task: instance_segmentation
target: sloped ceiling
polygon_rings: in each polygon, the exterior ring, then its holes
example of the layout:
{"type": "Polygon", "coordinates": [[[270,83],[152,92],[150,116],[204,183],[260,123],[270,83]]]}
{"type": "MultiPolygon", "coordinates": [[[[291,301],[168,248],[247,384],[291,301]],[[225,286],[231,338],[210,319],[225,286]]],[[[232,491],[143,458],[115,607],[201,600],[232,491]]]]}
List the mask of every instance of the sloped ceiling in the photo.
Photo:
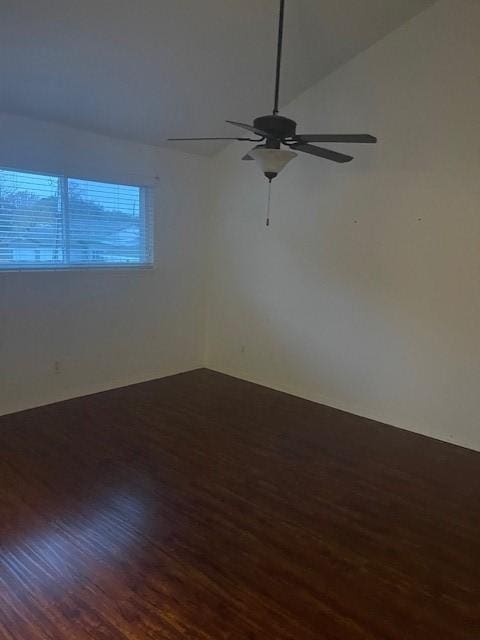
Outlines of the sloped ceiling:
{"type": "MultiPolygon", "coordinates": [[[[224,123],[225,118],[250,122],[254,117],[271,111],[272,103],[278,0],[80,0],[2,0],[0,26],[0,110],[57,122],[88,130],[156,145],[165,145],[168,136],[237,135],[239,131],[224,123]]],[[[281,101],[284,105],[325,75],[430,5],[435,0],[287,0],[285,41],[281,101]]],[[[176,148],[209,155],[219,149],[219,143],[168,143],[176,148]]]]}

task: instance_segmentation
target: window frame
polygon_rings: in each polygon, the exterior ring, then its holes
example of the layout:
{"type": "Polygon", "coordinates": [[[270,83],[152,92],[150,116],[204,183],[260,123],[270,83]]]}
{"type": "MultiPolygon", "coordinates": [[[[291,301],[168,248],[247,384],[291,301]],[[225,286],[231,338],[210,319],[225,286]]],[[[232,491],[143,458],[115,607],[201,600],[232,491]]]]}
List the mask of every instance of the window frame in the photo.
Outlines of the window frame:
{"type": "Polygon", "coordinates": [[[0,166],[0,171],[6,171],[55,178],[60,181],[62,192],[62,232],[65,242],[62,246],[63,251],[68,255],[69,251],[70,238],[67,234],[71,215],[68,209],[68,183],[69,179],[89,182],[93,182],[121,186],[135,187],[139,189],[139,216],[142,223],[140,227],[140,238],[145,241],[140,245],[143,251],[145,261],[140,263],[93,263],[45,263],[40,266],[35,266],[35,259],[23,266],[19,262],[10,266],[4,266],[0,261],[0,275],[11,273],[41,273],[55,271],[65,272],[70,271],[108,271],[131,270],[138,271],[153,270],[155,266],[155,187],[122,181],[101,179],[89,177],[42,171],[5,166],[0,166]]]}

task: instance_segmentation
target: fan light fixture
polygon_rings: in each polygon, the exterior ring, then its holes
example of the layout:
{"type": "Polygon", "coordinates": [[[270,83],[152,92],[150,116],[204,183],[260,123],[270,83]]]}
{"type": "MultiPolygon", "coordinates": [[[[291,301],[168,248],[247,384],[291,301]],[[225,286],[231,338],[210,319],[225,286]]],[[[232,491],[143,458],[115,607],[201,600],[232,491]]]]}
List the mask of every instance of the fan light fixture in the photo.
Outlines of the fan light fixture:
{"type": "Polygon", "coordinates": [[[235,121],[225,121],[250,133],[250,137],[212,137],[188,138],[169,138],[170,141],[216,140],[221,141],[250,141],[258,144],[249,152],[241,160],[256,160],[269,182],[273,179],[298,152],[304,153],[338,163],[347,163],[353,160],[353,156],[311,143],[325,143],[329,144],[358,143],[372,144],[377,142],[377,138],[369,134],[337,134],[333,133],[321,134],[310,134],[296,133],[297,123],[292,119],[279,115],[279,101],[285,6],[286,0],[279,0],[278,34],[277,45],[274,102],[272,115],[261,116],[254,119],[253,125],[235,121]],[[258,137],[252,139],[252,134],[258,137]],[[288,148],[282,150],[282,145],[288,148]]]}
{"type": "Polygon", "coordinates": [[[268,180],[271,182],[293,158],[297,157],[298,154],[293,151],[282,149],[269,148],[259,145],[250,151],[249,154],[257,163],[268,180]]]}
{"type": "MultiPolygon", "coordinates": [[[[297,133],[297,123],[292,119],[279,115],[279,103],[285,7],[285,0],[279,0],[278,32],[275,79],[274,102],[272,114],[258,117],[250,124],[229,120],[225,121],[246,131],[249,135],[226,137],[176,138],[169,138],[170,141],[184,141],[207,140],[252,142],[257,144],[254,148],[243,156],[242,160],[249,161],[255,160],[269,182],[269,193],[272,181],[278,174],[299,152],[338,163],[347,163],[353,160],[353,156],[311,143],[342,144],[373,144],[377,142],[377,138],[373,135],[361,133],[357,134],[316,133],[312,134],[297,133]]],[[[269,195],[268,208],[271,200],[269,195]]],[[[267,226],[269,220],[267,216],[267,226]]]]}

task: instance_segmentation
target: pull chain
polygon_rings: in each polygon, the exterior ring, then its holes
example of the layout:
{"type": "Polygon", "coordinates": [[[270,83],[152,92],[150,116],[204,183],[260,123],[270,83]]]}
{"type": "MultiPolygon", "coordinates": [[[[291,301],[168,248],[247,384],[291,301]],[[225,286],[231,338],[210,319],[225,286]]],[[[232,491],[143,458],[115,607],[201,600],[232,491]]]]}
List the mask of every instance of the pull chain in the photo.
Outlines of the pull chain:
{"type": "Polygon", "coordinates": [[[266,223],[267,228],[270,224],[270,213],[271,193],[271,187],[272,181],[270,180],[269,179],[268,190],[267,206],[266,223]]]}

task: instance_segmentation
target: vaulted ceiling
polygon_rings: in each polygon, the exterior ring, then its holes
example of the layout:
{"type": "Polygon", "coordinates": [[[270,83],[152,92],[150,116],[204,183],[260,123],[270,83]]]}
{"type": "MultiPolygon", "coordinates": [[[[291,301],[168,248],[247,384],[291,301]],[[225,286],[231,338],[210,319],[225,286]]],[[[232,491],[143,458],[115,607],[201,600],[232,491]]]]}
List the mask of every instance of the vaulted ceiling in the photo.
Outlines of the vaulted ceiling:
{"type": "MultiPolygon", "coordinates": [[[[63,0],[2,0],[0,11],[0,110],[53,121],[88,130],[156,145],[165,145],[168,136],[237,135],[239,131],[224,123],[226,118],[248,122],[255,116],[271,112],[278,0],[85,0],[70,2],[63,0]]],[[[435,0],[287,0],[281,103],[285,104],[322,77],[430,5],[435,0]]],[[[169,143],[179,149],[207,154],[219,149],[218,143],[169,143]]]]}

